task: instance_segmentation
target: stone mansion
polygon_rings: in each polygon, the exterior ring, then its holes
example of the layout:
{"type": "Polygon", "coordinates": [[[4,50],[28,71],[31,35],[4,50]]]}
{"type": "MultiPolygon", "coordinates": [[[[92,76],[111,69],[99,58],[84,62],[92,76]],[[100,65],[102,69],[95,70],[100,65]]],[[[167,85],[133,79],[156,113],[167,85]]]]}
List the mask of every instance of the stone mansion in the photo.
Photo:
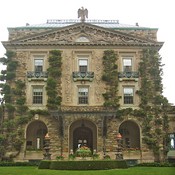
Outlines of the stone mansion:
{"type": "Polygon", "coordinates": [[[102,159],[104,155],[108,155],[114,160],[117,146],[117,139],[116,137],[119,132],[122,136],[122,141],[123,155],[124,159],[136,159],[140,161],[159,161],[167,159],[167,155],[170,145],[172,149],[175,149],[175,108],[169,105],[166,99],[162,94],[163,88],[161,74],[162,76],[161,59],[159,52],[164,43],[157,40],[157,28],[140,27],[138,24],[134,25],[128,25],[120,24],[118,20],[48,20],[45,24],[33,25],[26,24],[26,26],[9,28],[9,40],[1,42],[7,51],[5,57],[1,58],[1,62],[7,66],[7,70],[1,72],[1,80],[6,82],[1,84],[3,99],[1,102],[1,134],[6,142],[3,143],[6,149],[1,148],[4,155],[13,157],[17,161],[26,161],[43,159],[43,151],[45,135],[48,133],[50,140],[50,147],[51,159],[55,159],[56,156],[63,155],[66,157],[72,152],[76,151],[79,145],[85,145],[90,148],[92,152],[97,152],[102,159]]]}

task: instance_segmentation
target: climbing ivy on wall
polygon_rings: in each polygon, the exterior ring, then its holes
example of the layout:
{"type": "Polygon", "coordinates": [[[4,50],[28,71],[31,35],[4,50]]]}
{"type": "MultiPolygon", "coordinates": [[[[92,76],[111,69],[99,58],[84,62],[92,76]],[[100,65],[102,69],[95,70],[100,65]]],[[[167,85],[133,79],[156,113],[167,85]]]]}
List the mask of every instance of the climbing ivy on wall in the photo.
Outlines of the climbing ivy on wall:
{"type": "Polygon", "coordinates": [[[103,63],[104,71],[102,76],[102,80],[105,81],[107,86],[106,91],[103,95],[105,102],[104,101],[104,106],[109,107],[114,107],[118,108],[119,106],[119,101],[120,97],[118,95],[118,67],[116,63],[118,58],[118,55],[112,50],[108,50],[104,51],[103,59],[103,63]]]}
{"type": "Polygon", "coordinates": [[[61,70],[62,60],[61,51],[57,50],[51,50],[49,54],[49,65],[48,72],[49,76],[47,80],[47,87],[46,87],[48,98],[47,105],[48,109],[52,110],[56,110],[61,104],[62,99],[61,96],[61,70]]]}
{"type": "Polygon", "coordinates": [[[22,125],[26,123],[30,120],[31,116],[31,115],[28,114],[28,108],[25,104],[26,99],[25,96],[25,84],[24,80],[18,79],[16,76],[16,72],[17,68],[21,65],[16,60],[16,53],[12,51],[7,51],[4,58],[0,58],[0,62],[4,65],[6,65],[6,70],[2,70],[1,73],[2,74],[0,77],[1,81],[5,81],[4,82],[0,84],[1,90],[1,95],[3,95],[3,98],[5,103],[1,104],[1,113],[2,117],[1,130],[0,138],[2,139],[1,152],[2,150],[0,157],[4,156],[6,150],[8,149],[2,149],[2,147],[7,148],[11,151],[17,150],[19,154],[19,152],[23,143],[24,143],[24,137],[22,127],[22,125]],[[2,134],[5,133],[7,134],[2,134]]]}
{"type": "Polygon", "coordinates": [[[137,92],[141,99],[140,108],[143,112],[143,133],[144,137],[143,139],[148,146],[152,149],[154,153],[158,160],[160,158],[159,155],[162,142],[163,141],[166,134],[167,128],[164,130],[162,130],[166,128],[162,125],[168,127],[168,121],[164,120],[167,116],[167,112],[165,110],[164,106],[168,106],[168,102],[164,96],[163,98],[162,91],[162,77],[161,77],[163,73],[162,70],[161,58],[157,50],[153,49],[144,49],[140,64],[139,65],[139,72],[141,79],[141,86],[139,91],[137,91],[137,92]]]}
{"type": "MultiPolygon", "coordinates": [[[[47,110],[36,110],[32,111],[28,109],[26,105],[25,82],[25,80],[20,78],[16,74],[16,69],[20,68],[20,64],[17,60],[17,54],[12,51],[7,51],[4,58],[0,58],[0,62],[7,66],[6,70],[1,70],[0,80],[5,82],[0,84],[1,92],[3,96],[5,103],[0,106],[0,119],[5,118],[1,123],[0,132],[0,158],[4,156],[6,151],[12,151],[12,152],[16,150],[18,152],[14,157],[18,154],[24,141],[24,133],[23,129],[24,124],[28,123],[34,115],[34,114],[38,113],[43,115],[47,115],[49,114],[47,110]],[[9,134],[2,134],[7,133],[9,134]],[[8,149],[3,148],[9,148],[8,149]]],[[[48,69],[49,77],[47,81],[47,88],[46,86],[48,98],[47,105],[48,109],[57,109],[61,103],[61,95],[60,97],[61,91],[61,64],[62,66],[61,57],[61,52],[56,50],[52,50],[54,51],[50,51],[49,62],[49,67],[48,69]]]]}

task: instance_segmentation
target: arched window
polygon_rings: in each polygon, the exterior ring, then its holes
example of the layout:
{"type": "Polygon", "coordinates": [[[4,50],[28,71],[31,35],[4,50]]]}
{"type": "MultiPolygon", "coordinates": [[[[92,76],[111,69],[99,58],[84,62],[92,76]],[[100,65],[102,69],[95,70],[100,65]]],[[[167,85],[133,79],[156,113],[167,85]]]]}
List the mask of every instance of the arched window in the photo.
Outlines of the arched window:
{"type": "Polygon", "coordinates": [[[41,121],[35,121],[31,123],[30,123],[27,128],[26,135],[26,149],[29,150],[39,150],[43,148],[44,144],[44,138],[47,132],[48,132],[47,129],[46,125],[41,121]]]}
{"type": "Polygon", "coordinates": [[[136,149],[140,149],[140,131],[139,127],[135,122],[131,121],[130,122],[129,120],[124,122],[120,125],[119,130],[119,131],[122,136],[123,144],[123,148],[126,149],[132,149],[132,148],[136,149]]]}

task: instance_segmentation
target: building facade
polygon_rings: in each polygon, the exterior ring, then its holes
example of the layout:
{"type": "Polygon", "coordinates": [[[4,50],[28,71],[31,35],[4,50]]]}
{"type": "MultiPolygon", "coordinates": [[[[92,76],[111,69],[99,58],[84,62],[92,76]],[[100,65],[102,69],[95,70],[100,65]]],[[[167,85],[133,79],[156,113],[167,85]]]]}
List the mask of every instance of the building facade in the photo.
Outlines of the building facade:
{"type": "MultiPolygon", "coordinates": [[[[2,42],[7,51],[5,58],[0,61],[7,65],[7,71],[2,71],[1,80],[6,80],[6,83],[2,85],[2,92],[5,102],[1,111],[3,127],[2,132],[4,135],[8,151],[4,151],[4,155],[12,156],[16,160],[25,161],[43,159],[44,136],[48,133],[50,138],[50,148],[51,158],[54,159],[61,154],[67,158],[71,151],[75,153],[78,147],[84,145],[90,148],[92,152],[97,152],[102,159],[104,155],[108,155],[114,160],[118,144],[116,136],[119,132],[122,136],[123,155],[125,159],[136,159],[140,161],[158,161],[166,158],[168,143],[168,136],[170,132],[168,120],[169,108],[167,101],[162,95],[161,71],[161,61],[158,52],[164,43],[157,41],[157,33],[158,29],[120,24],[119,21],[111,20],[89,20],[85,21],[73,20],[48,20],[46,24],[36,25],[28,25],[21,27],[9,28],[9,40],[2,42]]],[[[174,121],[172,116],[171,127],[171,133],[174,133],[174,121]]]]}

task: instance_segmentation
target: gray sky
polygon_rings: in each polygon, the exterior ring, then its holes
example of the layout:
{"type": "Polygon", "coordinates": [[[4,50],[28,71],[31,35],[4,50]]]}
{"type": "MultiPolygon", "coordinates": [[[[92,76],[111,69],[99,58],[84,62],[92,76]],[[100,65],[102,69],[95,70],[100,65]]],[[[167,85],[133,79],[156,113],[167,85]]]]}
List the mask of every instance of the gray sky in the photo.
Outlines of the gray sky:
{"type": "MultiPolygon", "coordinates": [[[[162,58],[162,63],[166,65],[163,68],[164,76],[163,74],[164,96],[168,98],[169,102],[175,104],[175,82],[173,82],[174,76],[174,70],[175,64],[174,51],[175,47],[173,41],[175,38],[175,23],[173,18],[175,15],[174,5],[173,0],[110,0],[106,1],[98,0],[29,0],[2,0],[0,7],[0,41],[4,41],[8,40],[8,34],[7,27],[25,26],[26,23],[33,24],[37,24],[46,23],[47,19],[77,19],[77,9],[83,6],[88,9],[88,13],[89,19],[108,19],[119,20],[120,23],[125,24],[135,25],[137,21],[141,27],[148,27],[159,28],[158,35],[158,41],[166,42],[160,51],[162,58]]],[[[1,43],[0,46],[0,57],[4,56],[5,50],[1,43]]]]}

